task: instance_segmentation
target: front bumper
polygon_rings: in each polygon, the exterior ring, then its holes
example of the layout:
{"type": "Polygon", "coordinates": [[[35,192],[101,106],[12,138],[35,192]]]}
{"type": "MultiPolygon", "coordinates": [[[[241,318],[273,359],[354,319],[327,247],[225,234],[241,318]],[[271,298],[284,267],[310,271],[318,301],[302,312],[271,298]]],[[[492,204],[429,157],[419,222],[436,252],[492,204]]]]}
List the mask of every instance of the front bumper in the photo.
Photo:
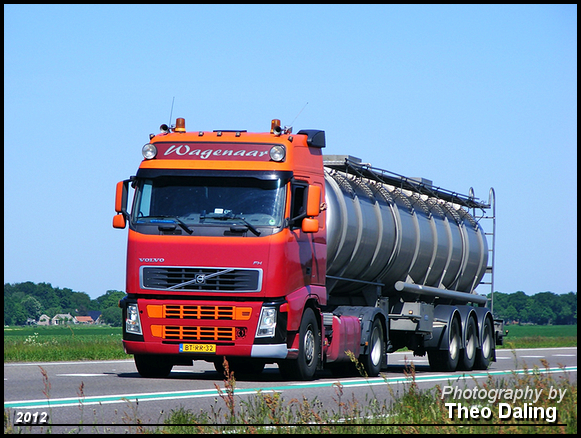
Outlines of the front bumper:
{"type": "Polygon", "coordinates": [[[127,313],[127,305],[138,305],[141,334],[128,333],[124,324],[123,339],[124,350],[128,354],[146,354],[177,355],[190,358],[210,360],[214,357],[228,356],[233,357],[248,357],[279,360],[287,358],[288,352],[286,337],[286,312],[280,312],[280,305],[284,302],[238,301],[194,301],[145,298],[136,299],[129,296],[122,303],[124,323],[127,313]],[[274,307],[277,311],[277,322],[274,336],[256,337],[262,307],[274,307]],[[181,353],[180,345],[193,344],[200,347],[200,352],[181,353]]]}

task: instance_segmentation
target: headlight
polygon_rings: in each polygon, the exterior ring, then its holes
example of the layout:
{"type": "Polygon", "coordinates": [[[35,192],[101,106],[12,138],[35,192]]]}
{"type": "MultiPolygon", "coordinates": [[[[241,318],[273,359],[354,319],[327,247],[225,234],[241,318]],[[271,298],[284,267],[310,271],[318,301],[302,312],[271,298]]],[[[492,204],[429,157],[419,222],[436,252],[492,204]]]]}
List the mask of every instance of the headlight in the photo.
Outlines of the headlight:
{"type": "Polygon", "coordinates": [[[147,144],[142,147],[142,153],[144,158],[149,160],[155,158],[157,154],[157,150],[156,146],[150,143],[147,144]]]}
{"type": "Polygon", "coordinates": [[[284,146],[280,145],[276,145],[271,148],[269,153],[271,160],[278,162],[284,161],[286,153],[285,148],[284,146]]]}
{"type": "Polygon", "coordinates": [[[276,308],[268,307],[262,307],[257,330],[256,337],[273,337],[275,334],[276,323],[277,317],[277,312],[276,308]]]}
{"type": "Polygon", "coordinates": [[[127,333],[139,334],[140,335],[142,334],[142,330],[141,330],[139,313],[137,304],[129,304],[127,307],[127,312],[125,324],[125,328],[127,333]]]}

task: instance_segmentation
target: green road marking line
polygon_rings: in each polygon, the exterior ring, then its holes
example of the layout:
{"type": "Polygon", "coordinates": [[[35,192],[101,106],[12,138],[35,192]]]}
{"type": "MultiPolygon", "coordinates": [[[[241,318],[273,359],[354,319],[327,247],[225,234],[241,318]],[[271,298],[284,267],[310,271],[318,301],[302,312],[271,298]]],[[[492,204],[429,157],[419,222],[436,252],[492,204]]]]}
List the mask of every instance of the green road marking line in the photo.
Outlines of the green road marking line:
{"type": "MultiPolygon", "coordinates": [[[[84,398],[74,397],[45,400],[9,401],[4,403],[4,408],[23,409],[40,409],[73,406],[83,405],[83,406],[99,404],[125,403],[137,400],[141,401],[147,401],[173,399],[181,399],[207,397],[216,397],[220,393],[215,389],[206,389],[203,390],[167,392],[85,397],[84,398]]],[[[277,386],[260,388],[236,388],[233,394],[238,396],[268,392],[282,392],[286,390],[298,389],[323,388],[335,386],[339,384],[344,388],[404,383],[413,381],[411,377],[397,377],[387,378],[377,377],[375,378],[364,378],[342,382],[338,379],[333,381],[301,383],[290,385],[277,386]]],[[[498,376],[532,374],[549,374],[562,372],[577,371],[577,366],[571,366],[562,368],[556,367],[547,369],[492,371],[478,373],[444,374],[421,376],[415,376],[415,382],[424,382],[454,380],[468,380],[498,376]]],[[[221,392],[225,393],[227,389],[222,388],[221,392]]]]}

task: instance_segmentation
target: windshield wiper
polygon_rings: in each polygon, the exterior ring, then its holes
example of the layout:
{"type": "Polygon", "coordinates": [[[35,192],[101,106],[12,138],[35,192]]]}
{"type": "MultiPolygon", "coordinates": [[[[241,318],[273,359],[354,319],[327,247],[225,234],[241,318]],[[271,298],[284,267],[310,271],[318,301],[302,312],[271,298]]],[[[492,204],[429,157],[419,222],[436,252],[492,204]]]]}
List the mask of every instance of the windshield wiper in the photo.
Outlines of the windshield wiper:
{"type": "Polygon", "coordinates": [[[194,232],[187,226],[188,225],[176,216],[164,215],[155,215],[153,216],[148,216],[151,218],[158,218],[171,219],[176,221],[179,226],[183,229],[190,235],[194,232]]]}
{"type": "Polygon", "coordinates": [[[230,213],[216,213],[200,214],[200,220],[208,219],[227,220],[239,220],[243,222],[248,228],[251,232],[257,236],[260,236],[261,232],[259,231],[250,223],[243,217],[229,212],[230,213]]]}

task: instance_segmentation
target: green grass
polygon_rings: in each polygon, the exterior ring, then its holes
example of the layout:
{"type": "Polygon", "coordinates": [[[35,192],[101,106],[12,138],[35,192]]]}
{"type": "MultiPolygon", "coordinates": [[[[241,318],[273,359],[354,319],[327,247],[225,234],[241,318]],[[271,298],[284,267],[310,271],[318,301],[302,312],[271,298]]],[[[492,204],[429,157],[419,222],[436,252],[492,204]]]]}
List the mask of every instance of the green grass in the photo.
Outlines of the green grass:
{"type": "Polygon", "coordinates": [[[547,348],[568,347],[577,346],[577,325],[548,326],[530,325],[505,325],[505,329],[509,331],[508,335],[504,339],[504,345],[496,348],[506,348],[510,349],[517,348],[547,348]]]}
{"type": "Polygon", "coordinates": [[[124,352],[122,345],[122,329],[105,326],[88,326],[72,325],[70,326],[52,326],[14,327],[4,328],[4,362],[22,362],[88,360],[125,359],[128,357],[124,352]]]}
{"type": "Polygon", "coordinates": [[[572,336],[577,337],[577,325],[505,325],[505,329],[509,329],[509,337],[519,338],[535,336],[552,337],[550,338],[561,337],[567,337],[572,336]]]}
{"type": "Polygon", "coordinates": [[[35,333],[39,333],[39,335],[62,336],[71,336],[76,334],[89,335],[98,335],[109,334],[122,335],[122,327],[112,327],[104,325],[66,325],[64,326],[13,326],[4,328],[4,337],[10,337],[27,336],[35,333]]]}

